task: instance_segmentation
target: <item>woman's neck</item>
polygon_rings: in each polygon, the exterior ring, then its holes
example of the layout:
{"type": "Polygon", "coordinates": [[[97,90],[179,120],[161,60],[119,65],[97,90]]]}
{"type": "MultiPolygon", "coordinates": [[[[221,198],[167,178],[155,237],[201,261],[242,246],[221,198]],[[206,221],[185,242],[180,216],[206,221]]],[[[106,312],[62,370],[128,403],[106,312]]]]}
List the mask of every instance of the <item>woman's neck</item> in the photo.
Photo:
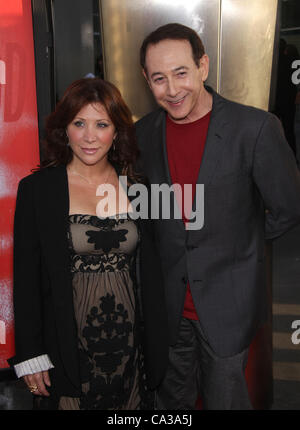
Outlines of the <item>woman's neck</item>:
{"type": "Polygon", "coordinates": [[[103,160],[103,162],[92,165],[86,165],[80,162],[75,162],[77,161],[73,160],[67,165],[67,170],[72,174],[76,174],[84,178],[91,183],[95,182],[99,182],[100,178],[103,182],[107,174],[113,169],[112,166],[108,160],[103,160]]]}

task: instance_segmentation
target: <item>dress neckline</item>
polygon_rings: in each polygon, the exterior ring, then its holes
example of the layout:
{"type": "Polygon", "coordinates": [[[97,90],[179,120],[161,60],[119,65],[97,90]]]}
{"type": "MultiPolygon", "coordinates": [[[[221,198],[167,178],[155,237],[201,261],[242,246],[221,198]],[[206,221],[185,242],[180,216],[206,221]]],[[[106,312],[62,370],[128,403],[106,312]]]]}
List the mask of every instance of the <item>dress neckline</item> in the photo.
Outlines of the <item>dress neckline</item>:
{"type": "Polygon", "coordinates": [[[122,215],[127,215],[127,219],[128,217],[128,215],[133,212],[125,212],[121,213],[118,213],[111,216],[103,217],[103,218],[93,214],[87,214],[79,213],[69,214],[68,216],[69,218],[75,216],[83,216],[81,217],[87,216],[99,219],[99,220],[112,219],[116,219],[123,218],[122,215]]]}

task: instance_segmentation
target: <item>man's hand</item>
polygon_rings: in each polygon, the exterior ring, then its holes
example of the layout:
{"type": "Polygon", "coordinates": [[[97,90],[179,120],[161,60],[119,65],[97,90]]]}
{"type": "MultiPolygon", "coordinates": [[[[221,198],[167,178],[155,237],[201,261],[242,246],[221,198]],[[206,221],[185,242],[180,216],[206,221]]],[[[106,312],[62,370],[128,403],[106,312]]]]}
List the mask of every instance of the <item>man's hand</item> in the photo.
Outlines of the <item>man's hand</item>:
{"type": "Polygon", "coordinates": [[[47,371],[42,371],[44,372],[40,372],[33,374],[24,376],[23,379],[26,384],[31,392],[35,395],[49,396],[50,395],[46,388],[46,386],[51,386],[50,378],[49,376],[49,372],[47,371]]]}

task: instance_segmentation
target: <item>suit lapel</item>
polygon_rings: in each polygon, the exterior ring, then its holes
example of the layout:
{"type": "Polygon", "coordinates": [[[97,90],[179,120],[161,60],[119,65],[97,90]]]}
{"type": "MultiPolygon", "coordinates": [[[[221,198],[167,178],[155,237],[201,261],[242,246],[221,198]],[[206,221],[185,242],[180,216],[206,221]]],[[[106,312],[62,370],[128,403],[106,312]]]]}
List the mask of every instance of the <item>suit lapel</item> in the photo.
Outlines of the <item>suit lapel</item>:
{"type": "MultiPolygon", "coordinates": [[[[216,172],[225,147],[225,144],[229,129],[228,126],[228,121],[225,115],[225,110],[226,100],[213,91],[207,86],[207,90],[212,93],[213,99],[213,103],[210,121],[203,156],[197,180],[197,184],[204,184],[204,194],[205,192],[205,187],[209,185],[215,172],[216,172]]],[[[195,211],[196,203],[194,198],[193,205],[193,211],[195,211]]]]}
{"type": "Polygon", "coordinates": [[[163,136],[162,143],[162,147],[163,151],[162,151],[164,166],[165,175],[168,185],[172,185],[172,181],[169,167],[168,154],[167,150],[166,137],[166,117],[164,114],[162,123],[161,128],[162,129],[161,136],[163,136]]]}
{"type": "Polygon", "coordinates": [[[150,182],[150,183],[157,184],[167,183],[171,186],[171,180],[168,165],[166,153],[165,140],[165,112],[162,110],[160,110],[154,122],[153,127],[151,134],[148,139],[148,144],[144,146],[144,152],[143,156],[144,160],[143,167],[146,174],[150,182]]]}

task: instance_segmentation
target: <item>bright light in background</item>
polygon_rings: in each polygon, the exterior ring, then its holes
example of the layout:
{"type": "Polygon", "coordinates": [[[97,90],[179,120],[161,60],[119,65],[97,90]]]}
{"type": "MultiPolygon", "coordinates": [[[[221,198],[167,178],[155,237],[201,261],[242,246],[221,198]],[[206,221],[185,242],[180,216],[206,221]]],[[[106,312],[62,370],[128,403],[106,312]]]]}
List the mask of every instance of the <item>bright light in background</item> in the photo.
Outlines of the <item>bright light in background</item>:
{"type": "MultiPolygon", "coordinates": [[[[238,8],[242,6],[240,4],[236,4],[236,2],[231,0],[223,0],[222,5],[222,13],[226,13],[230,18],[232,21],[239,13],[240,15],[240,9],[238,8]]],[[[249,3],[248,5],[245,6],[249,6],[249,3]]],[[[243,4],[242,8],[244,6],[243,4]]]]}
{"type": "Polygon", "coordinates": [[[180,7],[185,9],[185,11],[191,13],[196,6],[199,6],[203,0],[154,0],[153,3],[156,3],[161,5],[162,6],[166,6],[176,8],[180,7]]]}
{"type": "Polygon", "coordinates": [[[157,5],[164,6],[175,9],[182,9],[183,15],[186,14],[189,18],[191,25],[190,25],[198,34],[202,34],[204,31],[204,22],[203,18],[199,15],[195,9],[199,7],[204,0],[153,0],[153,3],[156,3],[157,5]]]}
{"type": "Polygon", "coordinates": [[[93,48],[93,30],[92,25],[88,22],[86,22],[82,24],[81,28],[82,42],[82,46],[85,48],[93,48]]]}

